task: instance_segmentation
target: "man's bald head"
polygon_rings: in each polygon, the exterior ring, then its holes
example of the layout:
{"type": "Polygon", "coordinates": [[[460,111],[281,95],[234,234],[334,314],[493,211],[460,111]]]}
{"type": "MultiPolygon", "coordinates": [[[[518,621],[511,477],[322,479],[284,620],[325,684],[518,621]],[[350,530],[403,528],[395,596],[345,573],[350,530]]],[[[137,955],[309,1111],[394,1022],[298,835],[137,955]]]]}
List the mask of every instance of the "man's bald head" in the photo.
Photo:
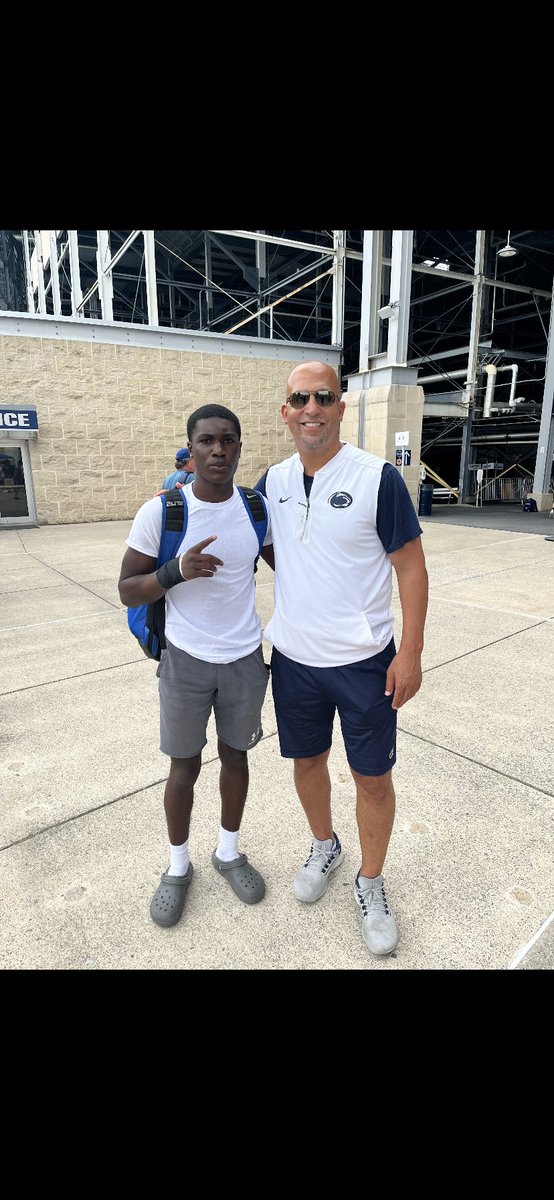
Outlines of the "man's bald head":
{"type": "Polygon", "coordinates": [[[299,364],[292,370],[287,382],[287,395],[296,390],[328,389],[339,395],[341,390],[337,373],[329,364],[317,361],[299,364]]]}

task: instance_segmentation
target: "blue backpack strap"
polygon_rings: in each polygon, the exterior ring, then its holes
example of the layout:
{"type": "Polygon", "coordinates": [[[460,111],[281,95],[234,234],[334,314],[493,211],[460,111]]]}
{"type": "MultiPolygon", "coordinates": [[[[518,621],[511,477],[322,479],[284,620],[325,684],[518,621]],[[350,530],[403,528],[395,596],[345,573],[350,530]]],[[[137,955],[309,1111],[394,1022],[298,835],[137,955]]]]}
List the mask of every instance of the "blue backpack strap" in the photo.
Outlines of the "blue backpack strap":
{"type": "Polygon", "coordinates": [[[238,490],[245,506],[254,529],[258,538],[259,547],[259,551],[254,563],[254,570],[256,573],[259,554],[262,549],[268,526],[268,512],[265,500],[261,493],[254,489],[238,486],[238,490]]]}
{"type": "Polygon", "coordinates": [[[250,488],[238,486],[238,490],[240,494],[258,538],[259,548],[261,552],[267,531],[268,523],[268,513],[265,500],[260,492],[250,488]]]}
{"type": "Polygon", "coordinates": [[[177,551],[186,531],[188,519],[188,507],[182,489],[175,488],[160,497],[162,504],[162,531],[157,562],[157,568],[176,556],[177,551]]]}
{"type": "MultiPolygon", "coordinates": [[[[157,562],[157,568],[176,556],[187,528],[188,516],[188,507],[181,489],[176,488],[160,496],[162,507],[162,527],[157,562]]],[[[136,609],[136,616],[133,620],[132,631],[137,635],[137,628],[133,627],[136,622],[140,644],[147,654],[159,661],[161,650],[166,649],[165,634],[165,595],[160,599],[136,609]]]]}

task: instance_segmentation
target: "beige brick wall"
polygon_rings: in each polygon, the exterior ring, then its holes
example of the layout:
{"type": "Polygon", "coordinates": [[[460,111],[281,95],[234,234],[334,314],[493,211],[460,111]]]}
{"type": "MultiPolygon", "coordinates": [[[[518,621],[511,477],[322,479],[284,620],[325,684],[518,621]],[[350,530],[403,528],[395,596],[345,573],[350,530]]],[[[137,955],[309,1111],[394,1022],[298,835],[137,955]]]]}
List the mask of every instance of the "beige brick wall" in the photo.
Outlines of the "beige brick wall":
{"type": "MultiPolygon", "coordinates": [[[[252,486],[267,467],[294,452],[294,445],[280,414],[288,376],[296,363],[292,361],[31,337],[1,336],[0,341],[0,394],[5,403],[37,405],[39,437],[29,442],[39,525],[133,518],[140,504],[151,497],[173,466],[175,449],[187,443],[186,425],[189,414],[204,403],[215,402],[229,407],[241,421],[243,449],[235,481],[252,486]]],[[[371,389],[365,395],[365,448],[395,463],[394,432],[410,430],[411,466],[404,469],[405,481],[415,504],[417,499],[423,396],[422,387],[390,386],[371,389]]],[[[342,440],[358,445],[359,392],[345,393],[346,409],[341,429],[342,440]]]]}
{"type": "Polygon", "coordinates": [[[0,393],[5,402],[36,405],[39,425],[38,439],[29,442],[39,525],[132,518],[140,505],[157,490],[166,474],[173,468],[175,449],[187,443],[186,422],[191,412],[204,403],[215,402],[229,407],[241,421],[243,448],[235,482],[252,486],[269,464],[290,455],[295,449],[280,413],[286,382],[295,362],[64,340],[2,336],[0,340],[0,393]]]}

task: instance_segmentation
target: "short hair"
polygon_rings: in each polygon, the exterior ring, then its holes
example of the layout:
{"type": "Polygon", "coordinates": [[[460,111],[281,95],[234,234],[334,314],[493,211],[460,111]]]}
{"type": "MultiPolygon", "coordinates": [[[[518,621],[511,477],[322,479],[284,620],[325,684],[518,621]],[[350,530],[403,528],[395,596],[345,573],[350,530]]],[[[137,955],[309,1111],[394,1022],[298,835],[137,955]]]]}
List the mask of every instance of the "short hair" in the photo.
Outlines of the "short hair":
{"type": "Polygon", "coordinates": [[[237,416],[227,408],[219,404],[211,403],[202,406],[193,412],[189,417],[187,423],[187,434],[190,442],[192,439],[197,422],[200,420],[215,417],[226,419],[232,422],[240,441],[241,435],[241,428],[239,420],[237,416]]]}

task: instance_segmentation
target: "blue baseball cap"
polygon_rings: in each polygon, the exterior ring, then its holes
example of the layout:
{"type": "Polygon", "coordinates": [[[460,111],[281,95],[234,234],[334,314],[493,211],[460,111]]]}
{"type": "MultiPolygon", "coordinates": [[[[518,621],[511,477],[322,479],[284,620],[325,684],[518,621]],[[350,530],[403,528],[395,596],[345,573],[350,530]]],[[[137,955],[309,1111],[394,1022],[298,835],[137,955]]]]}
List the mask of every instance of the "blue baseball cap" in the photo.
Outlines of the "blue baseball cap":
{"type": "Polygon", "coordinates": [[[190,452],[187,448],[182,448],[177,451],[175,457],[176,461],[181,462],[185,462],[191,457],[190,452]]]}

